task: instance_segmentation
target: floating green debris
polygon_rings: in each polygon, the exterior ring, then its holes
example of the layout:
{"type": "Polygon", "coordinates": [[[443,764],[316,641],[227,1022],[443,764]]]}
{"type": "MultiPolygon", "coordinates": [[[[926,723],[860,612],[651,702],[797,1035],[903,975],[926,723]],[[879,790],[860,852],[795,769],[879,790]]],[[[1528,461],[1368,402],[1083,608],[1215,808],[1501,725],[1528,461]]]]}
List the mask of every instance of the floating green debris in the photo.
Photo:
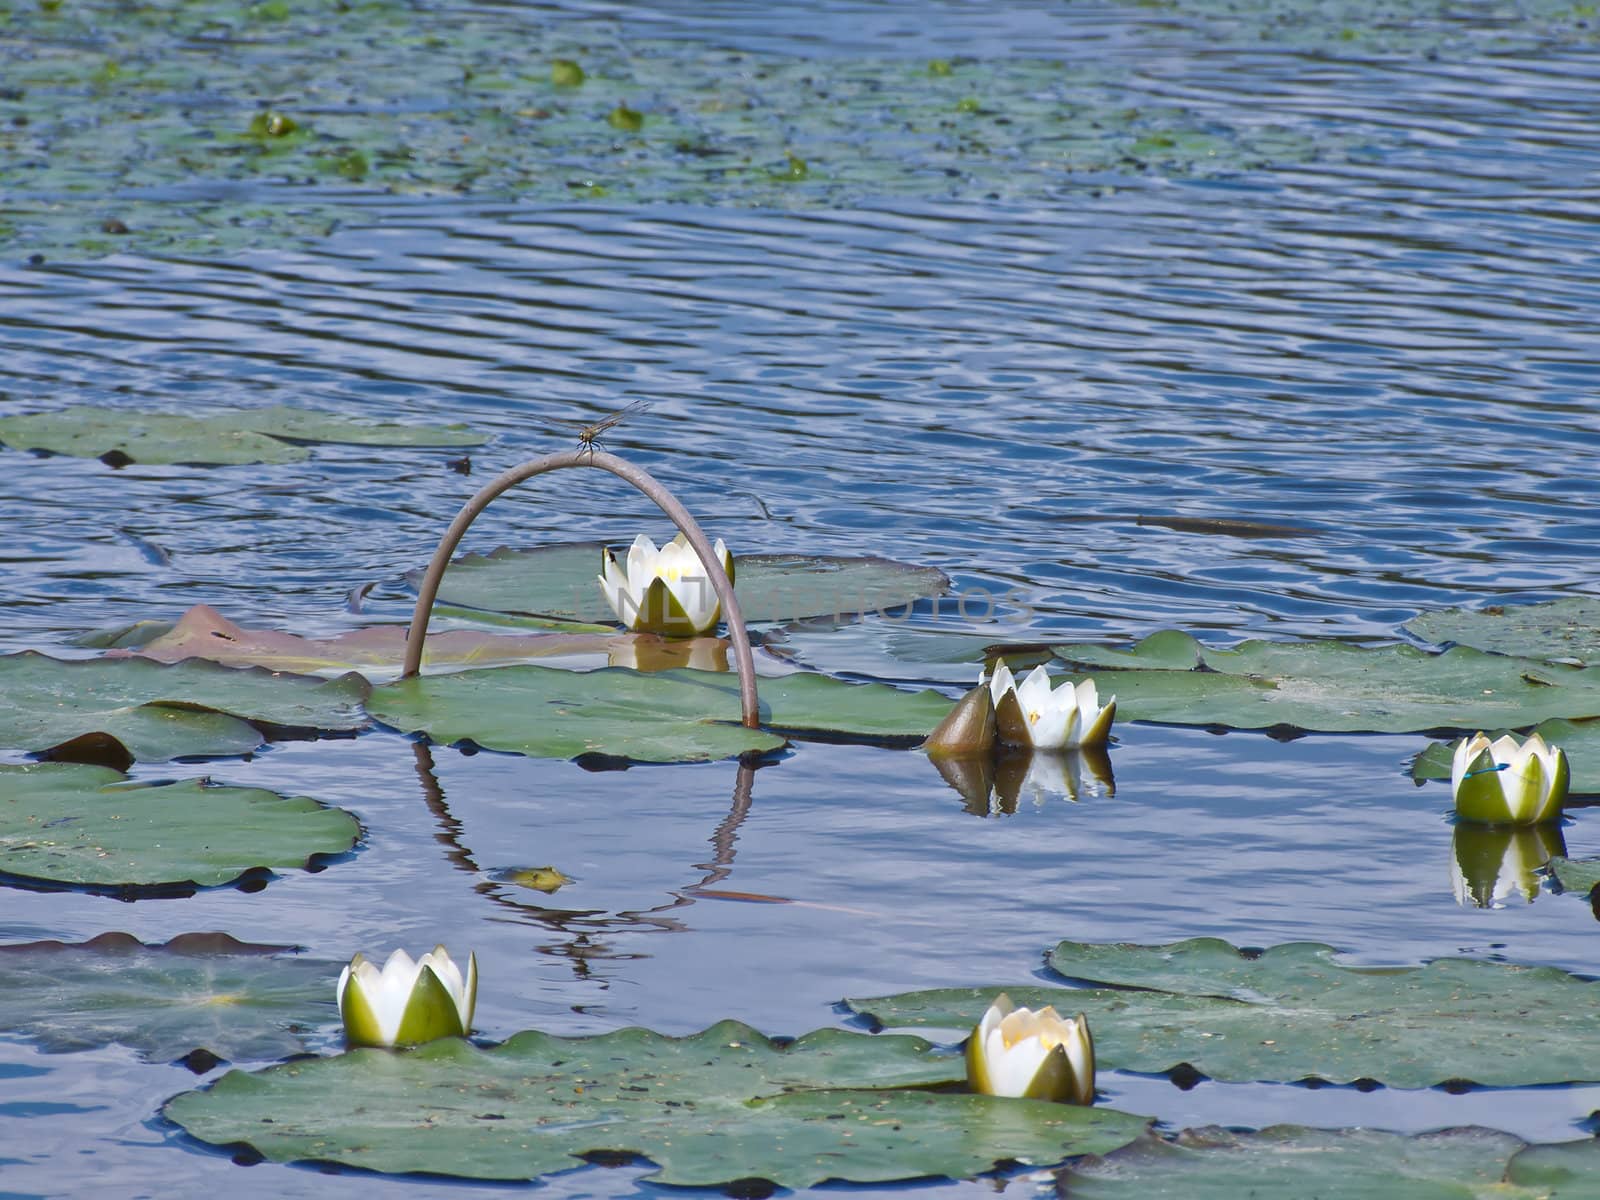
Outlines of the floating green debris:
{"type": "Polygon", "coordinates": [[[550,75],[551,81],[555,86],[570,88],[581,86],[586,78],[583,68],[573,60],[558,58],[553,60],[550,75]]]}
{"type": "Polygon", "coordinates": [[[275,111],[268,110],[257,113],[252,119],[248,128],[250,136],[258,138],[284,138],[299,131],[300,126],[293,118],[275,111]]]}
{"type": "Polygon", "coordinates": [[[614,107],[608,115],[607,121],[613,128],[628,132],[638,132],[642,129],[644,122],[643,114],[631,108],[624,102],[614,107]]]}
{"type": "Polygon", "coordinates": [[[274,1162],[317,1160],[388,1173],[416,1172],[486,1180],[528,1180],[582,1166],[586,1156],[607,1152],[644,1156],[657,1166],[646,1178],[652,1184],[709,1187],[759,1179],[784,1188],[808,1187],[828,1179],[871,1184],[927,1177],[972,1178],[1012,1159],[1044,1165],[1125,1145],[1148,1127],[1147,1119],[1108,1109],[925,1091],[965,1079],[962,1059],[937,1053],[922,1039],[821,1030],[782,1045],[740,1023],[727,1021],[687,1038],[671,1038],[637,1028],[586,1038],[558,1038],[530,1030],[486,1051],[460,1039],[442,1039],[405,1054],[366,1050],[225,1076],[207,1089],[181,1094],[167,1103],[163,1114],[194,1136],[220,1146],[244,1142],[274,1162]]]}
{"type": "MultiPolygon", "coordinates": [[[[1037,59],[961,60],[961,87],[1005,120],[955,116],[950,78],[936,65],[891,59],[795,59],[728,51],[687,41],[648,40],[609,26],[577,62],[571,22],[504,5],[454,13],[449,21],[398,0],[364,0],[357,19],[330,18],[324,6],[268,3],[249,10],[217,0],[154,8],[100,0],[77,0],[53,14],[13,5],[0,41],[11,122],[0,125],[0,157],[20,168],[7,174],[8,246],[79,253],[162,248],[216,253],[257,242],[320,236],[343,216],[351,185],[395,197],[480,195],[559,203],[603,185],[622,202],[845,205],[887,197],[1057,198],[1064,190],[1104,185],[1086,175],[1134,170],[1206,175],[1342,154],[1342,140],[1319,122],[1287,112],[1281,124],[1164,104],[1129,105],[1129,85],[1113,70],[1037,59]],[[829,169],[798,190],[787,172],[746,167],[783,161],[794,145],[829,169]],[[1152,129],[1177,138],[1158,161],[1129,163],[1129,148],[1152,129]],[[113,243],[97,230],[108,202],[131,231],[113,243]],[[297,111],[259,110],[262,95],[301,97],[297,111]],[[159,190],[184,192],[186,199],[151,200],[159,190]],[[1204,151],[1190,148],[1182,134],[1206,138],[1204,151]]],[[[370,197],[353,215],[372,220],[370,197]]]]}

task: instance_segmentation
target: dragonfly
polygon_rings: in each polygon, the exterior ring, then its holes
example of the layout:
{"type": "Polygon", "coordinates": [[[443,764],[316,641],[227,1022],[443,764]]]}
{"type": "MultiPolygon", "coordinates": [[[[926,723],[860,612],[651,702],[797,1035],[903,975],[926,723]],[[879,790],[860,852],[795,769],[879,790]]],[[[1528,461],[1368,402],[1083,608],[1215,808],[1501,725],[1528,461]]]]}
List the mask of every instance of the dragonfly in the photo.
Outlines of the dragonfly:
{"type": "Polygon", "coordinates": [[[641,398],[591,424],[584,424],[574,421],[552,418],[556,423],[567,426],[577,431],[579,451],[587,450],[591,457],[596,449],[605,450],[601,437],[629,417],[648,408],[653,401],[641,398]]]}

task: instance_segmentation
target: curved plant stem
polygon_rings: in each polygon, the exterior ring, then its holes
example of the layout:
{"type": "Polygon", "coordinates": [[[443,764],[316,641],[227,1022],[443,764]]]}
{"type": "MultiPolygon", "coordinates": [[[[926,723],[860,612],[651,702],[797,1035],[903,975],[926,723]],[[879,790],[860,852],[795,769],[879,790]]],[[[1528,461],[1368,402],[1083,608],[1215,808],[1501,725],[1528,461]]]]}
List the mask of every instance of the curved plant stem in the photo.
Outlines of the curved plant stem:
{"type": "Polygon", "coordinates": [[[728,576],[699,525],[667,488],[643,470],[611,454],[586,447],[549,455],[514,466],[491,480],[465,504],[447,529],[423,577],[409,630],[401,679],[419,674],[425,635],[442,576],[468,527],[490,502],[514,485],[539,474],[568,467],[590,467],[605,470],[625,480],[655,502],[678,527],[697,554],[719,598],[734,651],[739,679],[743,726],[759,728],[759,711],[752,654],[741,611],[728,576]]]}

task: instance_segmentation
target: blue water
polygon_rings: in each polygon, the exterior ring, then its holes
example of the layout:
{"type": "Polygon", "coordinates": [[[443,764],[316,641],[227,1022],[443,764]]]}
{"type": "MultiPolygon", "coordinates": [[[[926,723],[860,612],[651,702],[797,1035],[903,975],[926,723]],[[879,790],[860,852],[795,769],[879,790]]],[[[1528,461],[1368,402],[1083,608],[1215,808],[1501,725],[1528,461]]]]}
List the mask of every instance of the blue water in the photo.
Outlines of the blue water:
{"type": "MultiPolygon", "coordinates": [[[[608,441],[669,483],[708,529],[738,550],[876,553],[944,568],[962,590],[1016,591],[1001,622],[925,615],[924,628],[1013,638],[1123,640],[1175,625],[1209,638],[1387,637],[1419,609],[1594,592],[1600,582],[1600,148],[1593,43],[1507,49],[1446,28],[1443,53],[1337,54],[1230,39],[1159,9],[1095,8],[1073,29],[1042,8],[812,5],[758,20],[741,6],[654,6],[655,32],[774,52],[931,54],[964,38],[983,56],[1095,47],[1141,91],[1207,111],[1312,124],[1344,148],[1327,158],[1196,182],[1139,176],[1068,197],[1004,203],[874,202],[846,212],[373,200],[321,245],[215,260],[131,257],[0,265],[0,409],[8,413],[82,403],[179,410],[293,403],[360,416],[469,423],[492,437],[463,478],[448,452],[320,446],[305,464],[251,468],[125,467],[0,451],[0,648],[69,653],[76,633],[210,603],[238,622],[323,634],[410,611],[402,573],[423,563],[457,506],[493,471],[571,442],[551,418],[591,419],[641,397],[655,402],[608,441]],[[1263,536],[1185,531],[1150,522],[1179,516],[1297,526],[1263,536]],[[373,583],[360,614],[346,596],[373,583]]],[[[1473,910],[1452,898],[1447,793],[1406,778],[1418,736],[1270,738],[1121,724],[1113,794],[1021,799],[1014,813],[972,813],[920,755],[812,744],[755,773],[749,815],[717,846],[738,779],[733,763],[588,774],[573,764],[433,750],[451,824],[425,803],[412,744],[395,735],[278,744],[248,760],[135,767],[142,780],[196,775],[314,796],[357,812],[369,833],[359,855],[316,876],[290,872],[263,891],[133,903],[7,890],[0,920],[4,941],[224,929],[245,940],[300,943],[325,958],[444,940],[479,954],[481,1034],[601,1031],[636,1022],[679,1033],[731,1016],[781,1035],[841,1021],[837,999],[923,986],[1026,981],[1057,939],[1160,941],[1205,934],[1252,946],[1311,938],[1380,964],[1465,952],[1593,971],[1594,916],[1573,896],[1473,910]],[[494,883],[496,870],[551,863],[576,879],[552,898],[494,883]],[[721,862],[715,888],[786,899],[756,904],[693,894],[721,862]]],[[[59,1056],[0,1039],[0,1187],[5,1195],[430,1195],[456,1186],[232,1162],[153,1117],[194,1076],[117,1048],[59,1056]]],[[[1516,1096],[1170,1082],[1107,1074],[1108,1104],[1183,1124],[1356,1123],[1408,1131],[1477,1121],[1543,1141],[1579,1136],[1600,1088],[1541,1089],[1516,1096]]],[[[476,523],[470,549],[661,531],[638,499],[607,478],[519,488],[476,523]]],[[[800,661],[895,679],[964,680],[969,667],[905,671],[878,657],[889,628],[794,637],[800,661]]],[[[540,1196],[631,1195],[646,1168],[583,1169],[545,1185],[540,1196]]],[[[1564,832],[1572,856],[1600,855],[1600,830],[1582,809],[1564,832]]],[[[978,1182],[917,1188],[926,1196],[987,1193],[978,1182]]]]}

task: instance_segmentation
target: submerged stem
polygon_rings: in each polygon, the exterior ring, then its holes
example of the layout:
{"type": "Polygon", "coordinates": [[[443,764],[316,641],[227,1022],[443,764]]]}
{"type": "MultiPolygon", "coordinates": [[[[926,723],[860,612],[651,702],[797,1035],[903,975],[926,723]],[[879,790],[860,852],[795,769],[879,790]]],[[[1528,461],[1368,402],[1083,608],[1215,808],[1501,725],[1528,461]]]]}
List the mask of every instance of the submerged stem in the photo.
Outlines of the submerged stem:
{"type": "Polygon", "coordinates": [[[514,485],[539,474],[567,467],[592,467],[605,470],[625,480],[655,502],[677,526],[697,554],[720,601],[734,651],[739,679],[743,726],[759,728],[759,712],[752,653],[742,614],[730,580],[698,523],[664,485],[642,469],[608,453],[583,446],[574,450],[552,454],[514,466],[495,477],[466,502],[446,531],[424,575],[408,633],[401,679],[419,674],[425,635],[442,577],[466,530],[489,503],[514,485]]]}

